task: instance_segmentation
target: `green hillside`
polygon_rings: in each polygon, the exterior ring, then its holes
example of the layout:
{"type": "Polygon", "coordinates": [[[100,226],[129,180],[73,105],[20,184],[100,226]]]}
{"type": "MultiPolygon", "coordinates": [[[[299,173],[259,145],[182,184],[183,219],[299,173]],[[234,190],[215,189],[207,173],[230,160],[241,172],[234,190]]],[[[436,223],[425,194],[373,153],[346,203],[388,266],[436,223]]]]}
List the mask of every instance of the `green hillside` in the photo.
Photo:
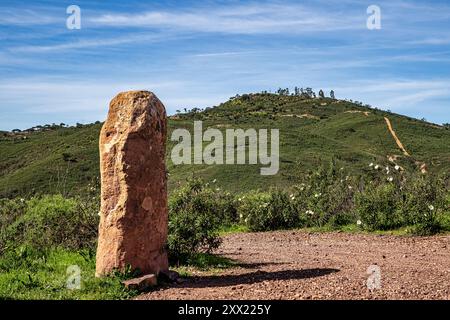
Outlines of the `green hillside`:
{"type": "MultiPolygon", "coordinates": [[[[170,152],[175,143],[168,141],[169,190],[190,176],[204,177],[208,182],[216,179],[217,186],[234,192],[268,188],[275,185],[287,187],[302,179],[302,175],[335,157],[338,165],[354,175],[369,169],[370,162],[384,165],[389,163],[389,157],[406,170],[417,170],[425,163],[427,172],[434,173],[450,172],[450,130],[440,126],[371,108],[355,103],[325,98],[319,99],[305,99],[299,96],[267,94],[251,94],[233,98],[219,106],[200,111],[190,112],[169,117],[169,139],[173,130],[177,128],[188,128],[192,132],[193,120],[203,120],[203,128],[212,127],[223,131],[228,128],[280,129],[280,170],[276,176],[260,176],[260,165],[173,165],[170,159],[170,152]],[[388,117],[398,137],[410,155],[404,156],[388,129],[384,117],[388,117]]],[[[57,128],[42,132],[14,134],[2,132],[0,140],[0,197],[25,196],[37,193],[61,193],[69,195],[82,192],[98,181],[98,139],[101,123],[68,128],[57,128]]]]}

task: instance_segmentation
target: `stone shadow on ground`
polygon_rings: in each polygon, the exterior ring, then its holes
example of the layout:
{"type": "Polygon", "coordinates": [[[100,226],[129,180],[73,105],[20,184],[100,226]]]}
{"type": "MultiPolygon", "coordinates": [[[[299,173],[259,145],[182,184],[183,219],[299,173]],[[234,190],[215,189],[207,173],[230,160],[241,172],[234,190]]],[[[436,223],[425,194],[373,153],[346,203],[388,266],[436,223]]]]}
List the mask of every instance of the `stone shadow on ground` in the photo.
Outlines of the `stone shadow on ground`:
{"type": "Polygon", "coordinates": [[[187,278],[185,282],[178,287],[189,288],[218,287],[223,287],[257,283],[265,281],[295,280],[319,277],[338,272],[340,271],[339,269],[325,268],[315,268],[313,269],[291,270],[285,270],[269,272],[261,271],[260,270],[253,272],[235,275],[231,274],[224,275],[204,276],[195,276],[187,278]]]}
{"type": "Polygon", "coordinates": [[[255,263],[237,263],[236,266],[241,268],[248,269],[258,269],[264,267],[270,266],[285,265],[289,263],[287,262],[257,262],[255,263]]]}

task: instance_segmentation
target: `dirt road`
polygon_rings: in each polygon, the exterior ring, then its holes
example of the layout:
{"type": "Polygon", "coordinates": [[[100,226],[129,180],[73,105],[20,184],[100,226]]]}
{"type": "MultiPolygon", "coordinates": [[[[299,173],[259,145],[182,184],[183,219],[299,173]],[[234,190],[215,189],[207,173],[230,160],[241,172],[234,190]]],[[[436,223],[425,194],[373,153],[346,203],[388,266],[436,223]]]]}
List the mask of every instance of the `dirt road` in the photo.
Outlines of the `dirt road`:
{"type": "Polygon", "coordinates": [[[138,299],[450,299],[450,236],[423,237],[409,237],[338,233],[310,233],[299,231],[284,231],[280,232],[235,234],[226,236],[218,253],[239,262],[239,267],[227,269],[219,274],[199,274],[178,284],[139,296],[138,299]],[[370,266],[381,271],[381,285],[379,289],[369,290],[367,286],[367,278],[372,277],[367,272],[370,266]]]}

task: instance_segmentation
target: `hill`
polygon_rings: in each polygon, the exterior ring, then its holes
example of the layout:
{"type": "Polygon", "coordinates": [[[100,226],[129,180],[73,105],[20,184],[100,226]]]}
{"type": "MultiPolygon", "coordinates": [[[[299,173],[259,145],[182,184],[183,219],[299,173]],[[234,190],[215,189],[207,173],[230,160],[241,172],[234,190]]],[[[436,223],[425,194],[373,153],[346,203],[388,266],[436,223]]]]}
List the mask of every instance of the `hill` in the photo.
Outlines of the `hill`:
{"type": "MultiPolygon", "coordinates": [[[[450,172],[450,130],[437,125],[365,106],[354,102],[324,98],[307,99],[300,96],[269,94],[265,93],[237,96],[218,106],[201,111],[196,109],[169,118],[169,140],[173,129],[186,128],[193,132],[193,120],[203,120],[203,129],[210,127],[223,131],[228,128],[280,129],[280,170],[275,176],[260,176],[260,165],[187,165],[175,166],[170,159],[170,153],[175,143],[168,140],[168,149],[169,190],[190,176],[202,177],[208,181],[216,180],[217,187],[236,192],[258,189],[265,189],[271,186],[288,187],[300,181],[303,175],[334,158],[338,165],[351,174],[360,174],[369,169],[369,162],[381,165],[396,164],[407,170],[419,170],[430,173],[450,172]]],[[[56,127],[51,130],[18,134],[2,133],[0,139],[0,197],[25,196],[38,193],[51,193],[76,194],[98,185],[99,168],[98,159],[98,139],[101,123],[72,127],[56,127]]]]}

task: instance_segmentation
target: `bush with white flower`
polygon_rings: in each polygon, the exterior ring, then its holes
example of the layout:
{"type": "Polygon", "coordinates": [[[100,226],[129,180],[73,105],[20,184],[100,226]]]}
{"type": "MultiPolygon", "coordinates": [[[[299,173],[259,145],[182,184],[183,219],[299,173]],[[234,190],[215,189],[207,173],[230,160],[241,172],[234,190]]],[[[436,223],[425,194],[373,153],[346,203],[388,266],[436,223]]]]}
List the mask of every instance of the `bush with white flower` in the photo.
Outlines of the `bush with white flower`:
{"type": "Polygon", "coordinates": [[[380,229],[384,230],[407,226],[414,226],[414,228],[408,228],[420,234],[430,234],[438,232],[440,224],[440,220],[445,207],[443,203],[445,199],[444,192],[449,189],[445,186],[445,179],[434,176],[429,174],[425,175],[415,172],[406,172],[400,166],[396,165],[392,171],[388,165],[385,172],[389,175],[387,177],[380,173],[375,172],[366,179],[362,190],[356,195],[356,210],[363,222],[366,229],[375,230],[380,229]]]}
{"type": "Polygon", "coordinates": [[[247,226],[252,231],[265,231],[281,229],[289,229],[298,227],[299,223],[299,217],[294,204],[296,197],[288,192],[277,189],[273,189],[268,192],[253,192],[247,195],[247,197],[239,202],[237,208],[241,222],[247,226]]]}
{"type": "Polygon", "coordinates": [[[301,226],[312,227],[310,226],[322,227],[328,224],[338,227],[341,223],[346,224],[355,222],[349,215],[352,211],[352,199],[354,191],[354,182],[352,177],[343,170],[337,170],[335,160],[332,160],[328,168],[321,167],[307,177],[307,183],[300,185],[295,188],[295,201],[298,214],[299,212],[301,226]],[[341,219],[344,215],[346,219],[341,219]]]}

